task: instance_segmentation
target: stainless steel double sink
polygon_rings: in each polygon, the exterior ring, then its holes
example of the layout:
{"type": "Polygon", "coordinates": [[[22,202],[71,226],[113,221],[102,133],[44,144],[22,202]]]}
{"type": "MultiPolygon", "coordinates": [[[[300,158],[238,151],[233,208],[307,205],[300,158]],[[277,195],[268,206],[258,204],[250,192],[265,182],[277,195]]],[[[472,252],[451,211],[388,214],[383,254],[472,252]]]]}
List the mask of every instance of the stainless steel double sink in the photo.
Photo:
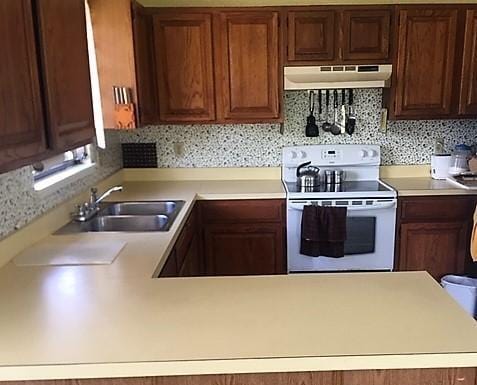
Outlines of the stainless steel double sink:
{"type": "Polygon", "coordinates": [[[168,231],[174,222],[178,214],[184,205],[185,201],[143,201],[141,202],[114,202],[101,204],[101,208],[95,216],[86,222],[71,222],[57,232],[61,234],[67,233],[84,232],[161,232],[168,231]]]}

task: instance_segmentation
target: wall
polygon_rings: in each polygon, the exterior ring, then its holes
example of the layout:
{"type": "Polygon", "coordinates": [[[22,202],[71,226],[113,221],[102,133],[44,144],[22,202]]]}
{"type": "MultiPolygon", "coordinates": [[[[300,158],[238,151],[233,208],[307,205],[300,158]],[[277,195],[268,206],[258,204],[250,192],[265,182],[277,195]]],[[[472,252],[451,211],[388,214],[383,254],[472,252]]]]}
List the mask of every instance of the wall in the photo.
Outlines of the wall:
{"type": "Polygon", "coordinates": [[[12,233],[15,229],[20,228],[47,211],[87,189],[99,181],[112,174],[121,168],[121,156],[119,138],[116,132],[110,132],[106,134],[107,150],[98,149],[98,156],[97,167],[94,173],[88,175],[81,180],[77,180],[47,193],[34,191],[33,186],[33,179],[30,165],[7,173],[0,174],[0,238],[12,233]]]}
{"type": "Polygon", "coordinates": [[[355,96],[357,119],[356,133],[351,137],[347,135],[334,136],[330,133],[320,132],[319,138],[305,138],[304,131],[308,109],[308,96],[306,92],[285,92],[285,115],[284,134],[280,134],[280,124],[232,125],[165,126],[149,127],[130,132],[124,132],[120,134],[122,142],[156,142],[158,151],[158,167],[271,167],[280,166],[281,148],[288,145],[341,143],[378,144],[382,146],[382,164],[387,165],[429,164],[435,138],[443,138],[448,148],[452,148],[455,144],[464,142],[470,144],[477,142],[477,121],[464,120],[454,121],[405,121],[389,122],[388,131],[384,134],[378,131],[380,119],[381,99],[381,89],[357,90],[355,96]],[[173,147],[174,143],[184,143],[184,156],[176,156],[173,147]]]}

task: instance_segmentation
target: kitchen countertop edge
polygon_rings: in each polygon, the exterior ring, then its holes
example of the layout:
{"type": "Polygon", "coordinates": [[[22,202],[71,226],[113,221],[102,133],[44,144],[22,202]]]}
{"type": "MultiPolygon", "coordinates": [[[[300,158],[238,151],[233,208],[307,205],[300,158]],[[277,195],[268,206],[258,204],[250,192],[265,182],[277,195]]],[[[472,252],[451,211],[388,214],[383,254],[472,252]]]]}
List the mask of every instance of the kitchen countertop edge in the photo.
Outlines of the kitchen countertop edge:
{"type": "Polygon", "coordinates": [[[474,367],[477,360],[477,353],[447,353],[445,354],[416,354],[352,356],[269,358],[239,359],[151,362],[98,363],[66,365],[49,365],[0,367],[0,381],[56,380],[65,379],[107,378],[122,378],[168,376],[217,375],[223,374],[304,372],[368,370],[416,369],[460,367],[474,367]],[[428,356],[433,356],[431,363],[428,356]]]}

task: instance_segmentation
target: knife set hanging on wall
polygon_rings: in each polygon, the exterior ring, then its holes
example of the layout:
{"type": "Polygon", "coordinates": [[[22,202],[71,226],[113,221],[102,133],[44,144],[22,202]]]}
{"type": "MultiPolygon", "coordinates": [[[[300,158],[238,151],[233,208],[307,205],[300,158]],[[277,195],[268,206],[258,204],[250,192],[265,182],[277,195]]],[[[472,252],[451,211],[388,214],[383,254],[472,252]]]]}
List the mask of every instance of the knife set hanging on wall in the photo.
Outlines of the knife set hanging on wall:
{"type": "Polygon", "coordinates": [[[136,121],[134,104],[132,102],[131,89],[127,87],[123,87],[113,86],[113,96],[115,112],[115,128],[120,129],[132,129],[136,128],[136,121]]]}
{"type": "Polygon", "coordinates": [[[341,90],[341,96],[340,98],[338,90],[330,90],[309,91],[309,114],[307,118],[307,123],[305,133],[306,137],[315,137],[319,136],[319,128],[316,117],[314,116],[315,106],[315,94],[317,95],[318,103],[318,121],[324,121],[321,127],[324,132],[330,132],[334,135],[346,134],[353,135],[356,127],[356,117],[354,111],[353,89],[347,89],[348,99],[345,88],[341,90]],[[332,121],[330,123],[330,106],[332,104],[332,121]],[[323,92],[325,92],[325,106],[323,109],[323,92]],[[324,109],[324,119],[321,118],[324,109]],[[332,91],[332,103],[330,104],[331,96],[332,91]]]}

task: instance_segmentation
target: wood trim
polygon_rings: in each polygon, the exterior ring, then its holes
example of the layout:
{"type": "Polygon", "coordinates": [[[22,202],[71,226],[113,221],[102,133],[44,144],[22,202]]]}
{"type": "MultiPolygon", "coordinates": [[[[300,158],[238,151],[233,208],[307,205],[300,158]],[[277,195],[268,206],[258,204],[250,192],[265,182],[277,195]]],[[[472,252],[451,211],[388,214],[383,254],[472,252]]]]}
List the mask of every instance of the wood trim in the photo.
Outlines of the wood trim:
{"type": "Polygon", "coordinates": [[[417,369],[379,370],[368,370],[305,372],[261,373],[239,374],[197,375],[152,377],[116,378],[63,380],[22,381],[0,382],[0,385],[124,385],[251,385],[369,385],[416,385],[420,384],[433,385],[474,385],[476,378],[476,367],[470,368],[451,368],[417,369]]]}

